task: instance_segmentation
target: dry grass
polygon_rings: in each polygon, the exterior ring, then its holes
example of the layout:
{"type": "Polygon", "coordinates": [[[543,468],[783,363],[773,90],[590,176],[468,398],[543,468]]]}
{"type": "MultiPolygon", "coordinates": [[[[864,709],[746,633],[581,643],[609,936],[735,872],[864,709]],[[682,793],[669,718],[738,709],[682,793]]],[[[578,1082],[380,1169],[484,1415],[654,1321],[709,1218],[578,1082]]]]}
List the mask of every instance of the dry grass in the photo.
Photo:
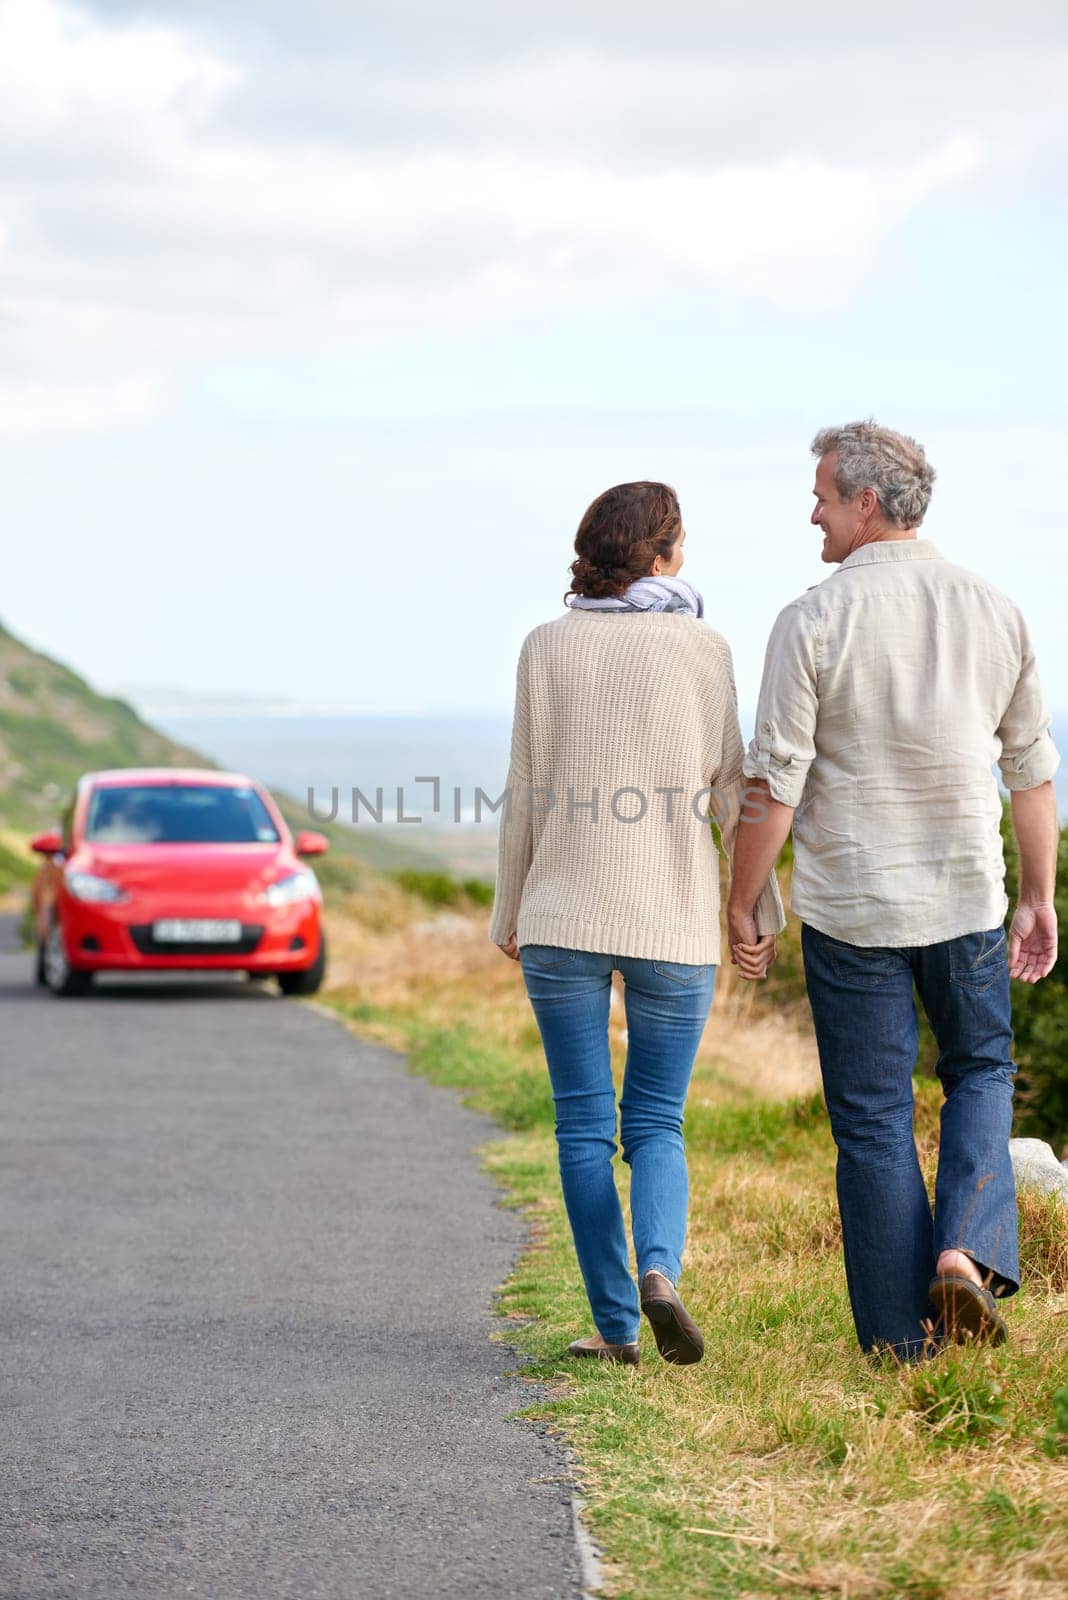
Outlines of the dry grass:
{"type": "Polygon", "coordinates": [[[1053,1309],[1059,1310],[1063,1301],[1065,1308],[1060,1314],[1068,1315],[1068,1228],[1065,1224],[1064,1202],[1055,1195],[1048,1195],[1032,1190],[1021,1190],[1018,1196],[1020,1219],[1022,1268],[1034,1292],[1044,1292],[1053,1309]]]}
{"type": "MultiPolygon", "coordinates": [[[[620,1596],[786,1594],[974,1600],[974,1596],[1035,1597],[1064,1593],[1068,1559],[1068,1437],[1053,1433],[1055,1392],[1066,1380],[1068,1324],[1041,1278],[1031,1279],[1011,1312],[1014,1339],[1006,1351],[971,1349],[945,1355],[927,1369],[874,1367],[854,1346],[843,1285],[830,1149],[818,1136],[804,1136],[767,1158],[691,1148],[692,1219],[686,1278],[687,1300],[706,1333],[706,1357],[700,1366],[680,1372],[660,1364],[649,1346],[641,1369],[620,1379],[584,1375],[563,1415],[594,1480],[586,1495],[624,1575],[613,1591],[620,1596]]],[[[1025,1204],[1022,1230],[1027,1240],[1032,1216],[1025,1204]]],[[[557,1372],[547,1335],[540,1345],[557,1372]]]]}
{"type": "MultiPolygon", "coordinates": [[[[429,914],[424,906],[391,882],[348,896],[337,908],[327,911],[325,924],[330,947],[329,992],[357,1004],[366,1003],[388,1010],[417,1008],[425,1023],[436,1025],[477,1022],[480,1030],[503,1045],[527,1046],[540,1043],[517,963],[507,959],[488,938],[488,916],[483,909],[429,914]]],[[[722,1099],[725,1091],[762,1100],[780,1100],[811,1094],[820,1084],[814,1038],[795,1014],[782,1017],[758,1009],[751,989],[728,967],[720,969],[715,1000],[695,1064],[694,1103],[722,1099]]],[[[625,1052],[626,1031],[620,974],[614,974],[609,1030],[614,1054],[625,1052]]]]}
{"type": "MultiPolygon", "coordinates": [[[[1068,1229],[1057,1203],[1026,1195],[1021,1200],[1022,1251],[1028,1281],[1009,1311],[1013,1340],[1004,1350],[951,1352],[922,1369],[875,1366],[855,1346],[844,1287],[830,1133],[803,1102],[819,1081],[812,1039],[794,1012],[775,1016],[725,969],[697,1062],[688,1118],[692,1202],[685,1293],[706,1334],[706,1359],[694,1369],[666,1367],[644,1332],[640,1369],[568,1365],[559,1353],[589,1323],[558,1190],[551,1125],[542,1119],[489,1151],[489,1162],[536,1222],[538,1236],[501,1301],[551,1398],[533,1409],[578,1449],[592,1528],[609,1555],[607,1592],[624,1600],[802,1594],[850,1600],[1050,1600],[1068,1593],[1068,1427],[1060,1431],[1057,1393],[1068,1381],[1068,1229]]],[[[422,1070],[470,1089],[483,1107],[509,1120],[506,1077],[530,1080],[544,1073],[539,1040],[517,967],[489,944],[485,911],[430,917],[404,894],[375,892],[330,917],[332,997],[358,1008],[359,1026],[410,1049],[422,1070]]],[[[929,1173],[937,1154],[939,1088],[932,1083],[917,1094],[917,1133],[922,1162],[929,1173]]],[[[625,1024],[617,993],[609,1025],[617,1074],[626,1052],[625,1024]]]]}

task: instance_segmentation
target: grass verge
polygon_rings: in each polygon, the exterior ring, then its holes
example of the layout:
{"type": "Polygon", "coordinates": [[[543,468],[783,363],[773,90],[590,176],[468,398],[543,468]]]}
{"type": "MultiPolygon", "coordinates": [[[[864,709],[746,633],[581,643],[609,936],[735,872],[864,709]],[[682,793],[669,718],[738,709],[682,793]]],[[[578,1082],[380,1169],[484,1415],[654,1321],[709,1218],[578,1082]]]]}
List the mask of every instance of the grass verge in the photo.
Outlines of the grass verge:
{"type": "MultiPolygon", "coordinates": [[[[706,1359],[693,1369],[668,1368],[644,1329],[639,1369],[567,1363],[562,1349],[591,1326],[559,1194],[549,1093],[536,1032],[495,1032],[491,1005],[483,1024],[454,984],[455,1020],[445,1019],[440,1001],[423,1009],[325,995],[357,1031],[407,1051],[412,1068],[454,1089],[513,1133],[485,1150],[486,1163],[533,1224],[534,1239],[502,1294],[501,1310],[513,1325],[504,1336],[532,1360],[528,1374],[547,1386],[550,1398],[529,1411],[568,1437],[581,1459],[588,1520],[607,1557],[607,1591],[622,1600],[749,1595],[908,1596],[923,1600],[1062,1596],[1068,1563],[1068,1241],[1056,1202],[1024,1199],[1022,1231],[1028,1281],[1011,1309],[1012,1342],[1001,1351],[965,1350],[920,1369],[876,1368],[855,1347],[842,1275],[830,1134],[817,1096],[776,1103],[745,1096],[712,1061],[699,1062],[687,1122],[693,1200],[684,1292],[706,1335],[706,1359]]],[[[937,1089],[917,1082],[917,1133],[924,1165],[933,1166],[937,1135],[937,1089]]]]}

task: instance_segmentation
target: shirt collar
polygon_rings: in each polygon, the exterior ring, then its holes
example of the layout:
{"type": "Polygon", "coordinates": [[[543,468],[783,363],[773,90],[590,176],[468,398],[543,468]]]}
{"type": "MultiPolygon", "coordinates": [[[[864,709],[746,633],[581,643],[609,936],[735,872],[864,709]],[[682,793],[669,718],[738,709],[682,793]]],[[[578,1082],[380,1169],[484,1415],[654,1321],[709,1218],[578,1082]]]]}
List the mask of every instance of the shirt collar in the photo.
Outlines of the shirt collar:
{"type": "Polygon", "coordinates": [[[941,553],[930,539],[918,538],[878,541],[865,545],[853,552],[837,565],[839,570],[871,564],[896,561],[937,559],[941,557],[941,553]]]}

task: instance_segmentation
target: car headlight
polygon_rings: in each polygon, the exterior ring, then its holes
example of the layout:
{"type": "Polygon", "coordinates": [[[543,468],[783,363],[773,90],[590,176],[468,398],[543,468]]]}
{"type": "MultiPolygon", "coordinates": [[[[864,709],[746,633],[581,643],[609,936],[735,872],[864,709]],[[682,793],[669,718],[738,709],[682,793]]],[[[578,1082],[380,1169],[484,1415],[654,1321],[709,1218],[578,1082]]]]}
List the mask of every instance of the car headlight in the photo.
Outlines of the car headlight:
{"type": "Polygon", "coordinates": [[[71,894],[80,901],[97,903],[122,901],[128,898],[127,892],[114,882],[94,874],[82,871],[73,871],[65,875],[66,885],[71,894]]]}
{"type": "Polygon", "coordinates": [[[274,907],[284,906],[310,899],[321,901],[321,894],[319,884],[314,872],[308,869],[302,869],[286,876],[269,885],[255,897],[258,901],[274,907]]]}

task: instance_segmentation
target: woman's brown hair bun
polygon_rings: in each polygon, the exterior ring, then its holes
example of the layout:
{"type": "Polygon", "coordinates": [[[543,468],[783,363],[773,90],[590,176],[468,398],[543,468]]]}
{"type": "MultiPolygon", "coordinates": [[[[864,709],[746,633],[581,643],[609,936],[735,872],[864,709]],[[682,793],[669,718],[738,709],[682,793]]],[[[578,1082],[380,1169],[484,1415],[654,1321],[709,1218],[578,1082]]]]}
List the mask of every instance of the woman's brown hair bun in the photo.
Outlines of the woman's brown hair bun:
{"type": "Polygon", "coordinates": [[[681,514],[675,490],[665,484],[648,480],[616,485],[597,497],[583,515],[575,537],[576,560],[571,564],[572,581],[563,601],[573,594],[593,598],[606,598],[622,595],[633,581],[649,574],[656,556],[669,561],[682,528],[681,514]]]}

